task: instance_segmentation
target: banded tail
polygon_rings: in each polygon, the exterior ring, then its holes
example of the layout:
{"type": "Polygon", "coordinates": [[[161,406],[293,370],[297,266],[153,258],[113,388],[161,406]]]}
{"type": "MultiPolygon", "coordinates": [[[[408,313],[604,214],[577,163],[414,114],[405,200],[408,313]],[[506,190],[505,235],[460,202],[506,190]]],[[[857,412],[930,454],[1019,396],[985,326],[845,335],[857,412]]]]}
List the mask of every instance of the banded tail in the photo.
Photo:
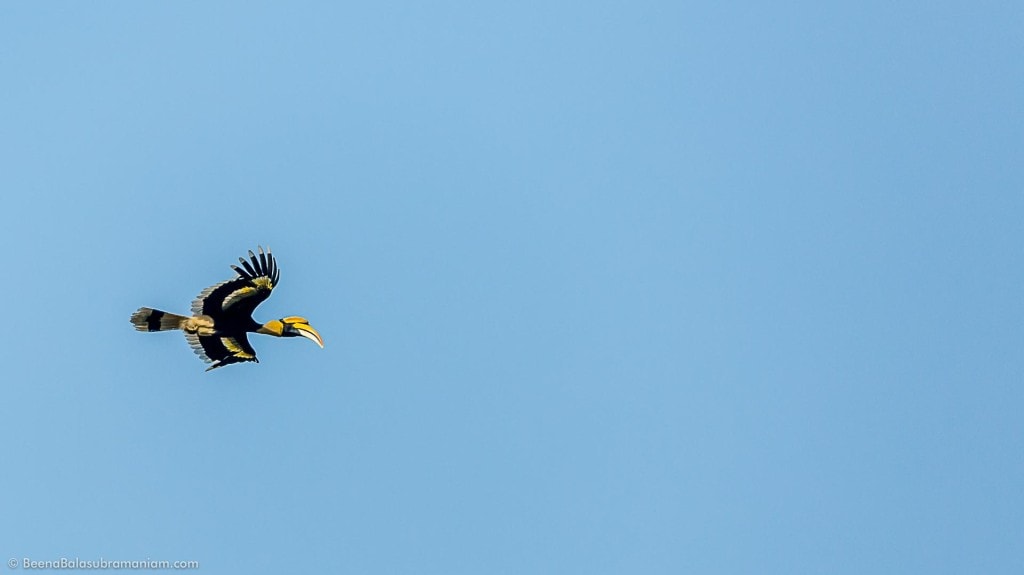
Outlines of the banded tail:
{"type": "Polygon", "coordinates": [[[152,332],[169,330],[182,329],[188,317],[170,313],[145,307],[141,307],[137,311],[133,313],[130,319],[136,330],[152,332]]]}

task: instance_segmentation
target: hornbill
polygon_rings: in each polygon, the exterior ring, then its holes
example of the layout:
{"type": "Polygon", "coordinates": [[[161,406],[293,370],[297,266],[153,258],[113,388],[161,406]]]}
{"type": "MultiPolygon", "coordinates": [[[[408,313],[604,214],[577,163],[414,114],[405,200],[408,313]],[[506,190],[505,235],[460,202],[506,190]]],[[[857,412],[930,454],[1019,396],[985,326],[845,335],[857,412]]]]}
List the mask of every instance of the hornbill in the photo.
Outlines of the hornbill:
{"type": "Polygon", "coordinates": [[[242,267],[230,266],[239,276],[212,286],[202,291],[192,303],[192,316],[184,316],[144,307],[138,309],[130,319],[136,330],[150,332],[179,329],[184,331],[186,339],[197,355],[206,362],[212,364],[206,371],[235,363],[252,361],[259,363],[256,353],[247,340],[248,332],[284,337],[302,336],[313,341],[323,348],[323,341],[319,333],[302,317],[290,316],[260,324],[251,317],[255,308],[269,296],[279,280],[279,268],[269,248],[265,252],[260,245],[258,256],[249,250],[249,261],[239,258],[242,267]]]}

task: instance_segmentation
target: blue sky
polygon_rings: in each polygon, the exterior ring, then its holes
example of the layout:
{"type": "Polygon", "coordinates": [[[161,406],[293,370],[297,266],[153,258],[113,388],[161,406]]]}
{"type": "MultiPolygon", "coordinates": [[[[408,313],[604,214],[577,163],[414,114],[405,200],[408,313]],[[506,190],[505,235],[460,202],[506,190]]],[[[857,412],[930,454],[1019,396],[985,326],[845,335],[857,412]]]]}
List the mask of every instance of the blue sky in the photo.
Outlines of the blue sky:
{"type": "Polygon", "coordinates": [[[0,547],[4,559],[197,560],[205,573],[1019,573],[1024,566],[1023,328],[1024,152],[1024,10],[1012,2],[783,3],[573,2],[449,3],[64,3],[7,5],[0,12],[0,167],[5,312],[0,547]],[[206,372],[179,334],[137,334],[127,318],[140,305],[184,312],[200,289],[231,277],[230,263],[258,244],[271,245],[282,269],[281,284],[255,317],[306,316],[325,338],[324,351],[306,341],[251,337],[262,362],[206,372]]]}

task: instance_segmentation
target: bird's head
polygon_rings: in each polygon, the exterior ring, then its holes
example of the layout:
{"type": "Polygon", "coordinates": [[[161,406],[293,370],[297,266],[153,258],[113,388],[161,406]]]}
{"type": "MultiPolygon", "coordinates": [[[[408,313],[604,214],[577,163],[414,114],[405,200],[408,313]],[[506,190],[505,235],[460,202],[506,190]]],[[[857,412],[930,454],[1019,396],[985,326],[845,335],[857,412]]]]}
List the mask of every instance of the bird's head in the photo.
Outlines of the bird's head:
{"type": "Polygon", "coordinates": [[[309,323],[305,318],[294,316],[290,316],[277,320],[273,320],[265,323],[257,332],[282,337],[294,337],[299,336],[304,337],[313,341],[323,348],[323,341],[320,335],[309,323]]]}

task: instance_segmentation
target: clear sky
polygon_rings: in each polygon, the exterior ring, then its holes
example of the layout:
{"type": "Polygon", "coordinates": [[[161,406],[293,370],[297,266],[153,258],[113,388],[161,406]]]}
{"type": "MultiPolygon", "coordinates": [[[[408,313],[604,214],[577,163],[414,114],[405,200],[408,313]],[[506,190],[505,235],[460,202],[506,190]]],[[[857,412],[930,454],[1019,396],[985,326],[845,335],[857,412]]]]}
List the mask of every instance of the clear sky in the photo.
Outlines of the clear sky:
{"type": "Polygon", "coordinates": [[[3,277],[0,559],[196,560],[204,573],[502,574],[721,573],[1020,573],[1024,568],[1024,162],[1024,9],[1020,2],[527,2],[510,3],[12,2],[0,9],[0,200],[3,277]],[[127,318],[140,305],[185,312],[200,289],[233,276],[228,266],[259,243],[274,248],[282,282],[255,317],[305,316],[324,335],[325,350],[304,339],[250,338],[262,362],[206,372],[179,333],[135,333],[127,318]]]}

